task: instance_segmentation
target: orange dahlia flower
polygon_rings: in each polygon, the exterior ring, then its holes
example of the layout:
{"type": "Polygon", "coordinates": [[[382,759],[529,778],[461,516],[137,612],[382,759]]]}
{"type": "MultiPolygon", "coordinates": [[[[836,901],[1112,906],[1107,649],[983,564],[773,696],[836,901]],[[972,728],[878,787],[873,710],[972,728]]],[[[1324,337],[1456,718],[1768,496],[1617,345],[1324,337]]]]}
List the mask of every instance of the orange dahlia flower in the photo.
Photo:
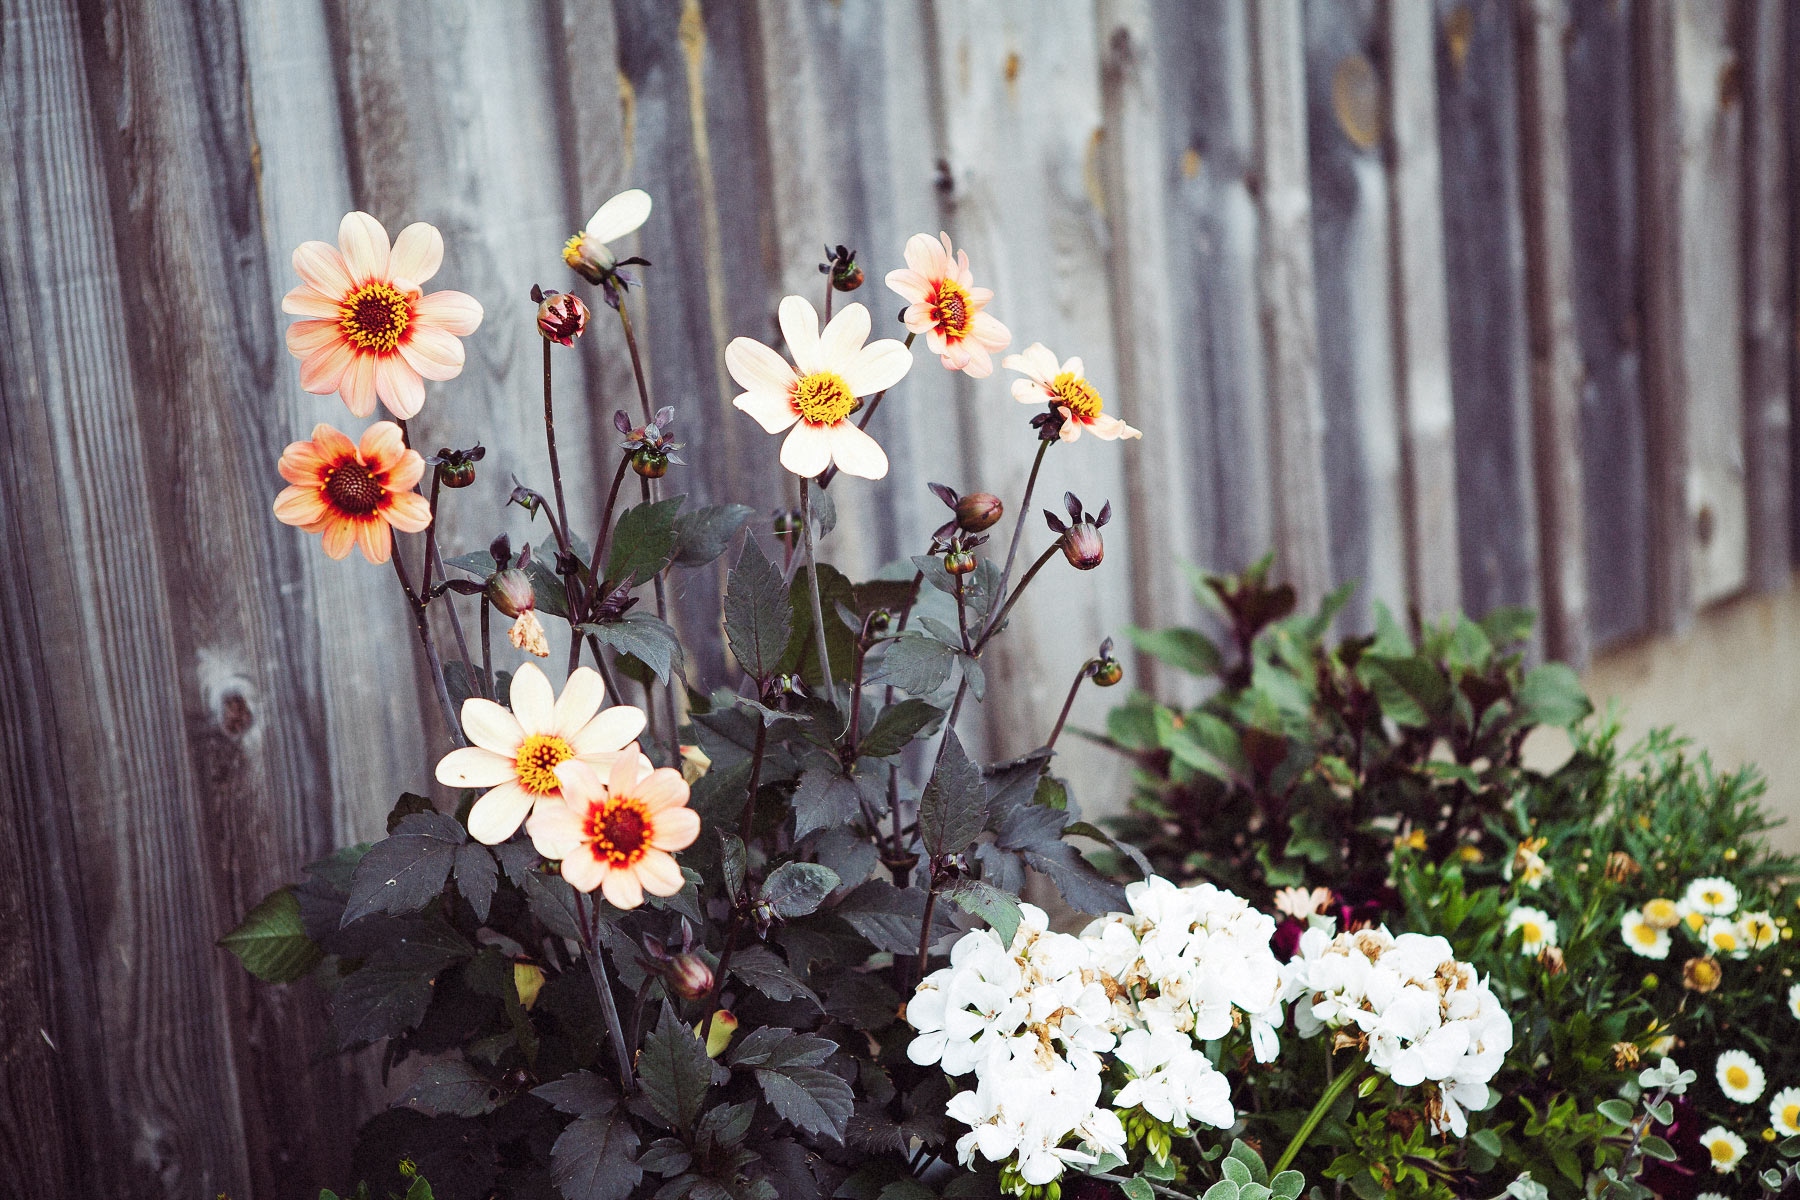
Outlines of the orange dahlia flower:
{"type": "Polygon", "coordinates": [[[400,427],[391,422],[378,422],[364,431],[359,444],[326,423],[316,425],[311,441],[297,441],[287,446],[279,462],[280,473],[289,483],[272,505],[279,521],[322,535],[323,549],[334,560],[346,557],[354,542],[370,563],[387,563],[392,551],[392,529],[418,533],[431,523],[429,503],[415,489],[425,466],[419,453],[406,447],[400,427]]]}
{"type": "Polygon", "coordinates": [[[1010,344],[1010,330],[983,309],[993,296],[992,290],[974,286],[966,251],[954,251],[948,234],[941,232],[936,240],[924,233],[909,238],[903,253],[908,266],[888,273],[886,285],[909,303],[901,319],[910,332],[924,337],[927,345],[947,369],[964,371],[970,377],[983,378],[993,374],[992,354],[1010,344]]]}
{"type": "Polygon", "coordinates": [[[644,895],[669,896],[681,891],[685,878],[671,853],[692,845],[702,826],[698,814],[688,807],[689,787],[678,770],[663,767],[642,773],[635,744],[615,758],[606,780],[581,760],[568,760],[557,767],[562,803],[540,803],[526,823],[535,848],[547,858],[560,860],[563,879],[583,893],[599,888],[608,902],[618,909],[633,909],[643,902],[644,895]]]}
{"type": "Polygon", "coordinates": [[[421,222],[407,226],[391,246],[384,226],[366,212],[351,212],[341,220],[337,248],[321,241],[307,241],[293,252],[293,266],[304,282],[284,296],[283,312],[306,317],[287,330],[287,347],[301,362],[301,387],[314,394],[339,393],[353,414],[364,417],[373,413],[377,397],[400,420],[416,415],[425,400],[424,380],[446,381],[460,374],[465,360],[461,338],[474,332],[484,316],[480,303],[460,291],[421,292],[421,285],[436,272],[443,258],[443,240],[437,228],[421,222]]]}

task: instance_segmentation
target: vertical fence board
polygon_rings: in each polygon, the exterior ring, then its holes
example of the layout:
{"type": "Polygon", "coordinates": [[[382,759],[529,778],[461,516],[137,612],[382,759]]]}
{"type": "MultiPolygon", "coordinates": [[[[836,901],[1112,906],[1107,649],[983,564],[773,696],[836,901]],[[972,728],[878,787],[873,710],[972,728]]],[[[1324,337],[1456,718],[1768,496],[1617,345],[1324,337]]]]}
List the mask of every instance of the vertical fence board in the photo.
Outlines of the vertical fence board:
{"type": "Polygon", "coordinates": [[[1515,45],[1511,8],[1491,0],[1437,0],[1439,132],[1442,152],[1445,254],[1457,464],[1458,514],[1463,605],[1477,615],[1502,604],[1539,604],[1536,514],[1531,478],[1530,406],[1524,311],[1524,256],[1520,209],[1515,45]]]}
{"type": "Polygon", "coordinates": [[[1785,123],[1780,117],[1790,72],[1787,48],[1788,5],[1778,0],[1759,0],[1740,11],[1744,69],[1744,226],[1745,448],[1748,496],[1747,571],[1749,585],[1764,591],[1780,590],[1790,585],[1792,569],[1789,441],[1792,423],[1790,381],[1794,317],[1788,199],[1790,171],[1785,123]]]}

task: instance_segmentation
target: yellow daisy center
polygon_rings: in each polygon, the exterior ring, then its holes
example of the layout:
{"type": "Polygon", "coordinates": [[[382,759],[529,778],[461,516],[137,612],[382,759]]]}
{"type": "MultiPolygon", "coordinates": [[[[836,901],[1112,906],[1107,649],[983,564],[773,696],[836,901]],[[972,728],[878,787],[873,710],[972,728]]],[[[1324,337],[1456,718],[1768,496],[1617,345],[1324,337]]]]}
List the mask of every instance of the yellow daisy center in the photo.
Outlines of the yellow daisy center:
{"type": "Polygon", "coordinates": [[[1522,923],[1519,927],[1523,935],[1523,939],[1526,944],[1534,943],[1542,939],[1542,928],[1534,922],[1527,921],[1522,923]]]}
{"type": "Polygon", "coordinates": [[[628,867],[642,859],[647,851],[652,830],[649,816],[641,801],[633,797],[617,797],[593,804],[584,823],[583,838],[589,845],[596,859],[616,868],[628,867]]]}
{"type": "Polygon", "coordinates": [[[583,249],[586,235],[584,231],[578,231],[566,241],[562,254],[565,262],[572,267],[578,267],[583,260],[583,249]]]}
{"type": "Polygon", "coordinates": [[[1783,1126],[1790,1130],[1800,1129],[1800,1104],[1787,1104],[1781,1111],[1781,1118],[1783,1126]]]}
{"type": "Polygon", "coordinates": [[[1716,949],[1731,951],[1737,949],[1737,939],[1731,931],[1726,930],[1715,933],[1712,941],[1716,949]]]}
{"type": "Polygon", "coordinates": [[[367,467],[356,460],[345,460],[329,469],[323,487],[324,494],[335,508],[345,514],[363,516],[374,512],[379,506],[383,490],[367,467]]]}
{"type": "Polygon", "coordinates": [[[1679,915],[1675,903],[1666,899],[1654,899],[1645,904],[1643,912],[1646,921],[1659,928],[1669,928],[1679,922],[1679,915]]]}
{"type": "Polygon", "coordinates": [[[822,426],[834,425],[844,420],[855,408],[856,400],[847,383],[835,372],[822,371],[803,376],[796,382],[792,395],[792,402],[801,419],[811,425],[822,426]]]}
{"type": "Polygon", "coordinates": [[[1068,408],[1072,416],[1090,420],[1099,415],[1102,409],[1102,399],[1087,379],[1064,370],[1051,381],[1050,390],[1056,398],[1056,403],[1068,408]]]}
{"type": "Polygon", "coordinates": [[[1726,1068],[1725,1076],[1727,1085],[1735,1089],[1746,1089],[1750,1082],[1750,1076],[1746,1069],[1738,1065],[1732,1065],[1726,1068]]]}
{"type": "Polygon", "coordinates": [[[1702,892],[1703,902],[1710,906],[1718,906],[1723,904],[1724,900],[1724,894],[1716,889],[1709,889],[1702,892]]]}
{"type": "Polygon", "coordinates": [[[525,739],[515,757],[517,779],[527,791],[540,795],[556,791],[560,786],[554,767],[575,757],[574,751],[567,741],[554,735],[534,734],[525,739]]]}
{"type": "Polygon", "coordinates": [[[1733,1157],[1733,1151],[1730,1143],[1721,1138],[1713,1141],[1708,1148],[1712,1161],[1719,1163],[1723,1163],[1731,1161],[1733,1157]]]}
{"type": "Polygon", "coordinates": [[[965,336],[972,321],[973,313],[967,290],[954,280],[946,279],[939,283],[932,307],[932,320],[947,338],[960,338],[965,336]]]}
{"type": "Polygon", "coordinates": [[[1637,941],[1645,945],[1654,945],[1658,939],[1658,931],[1650,925],[1641,923],[1633,926],[1633,935],[1637,941]]]}
{"type": "Polygon", "coordinates": [[[351,291],[339,305],[339,329],[343,336],[359,349],[379,353],[393,352],[413,321],[412,305],[408,297],[388,282],[373,281],[351,291]]]}

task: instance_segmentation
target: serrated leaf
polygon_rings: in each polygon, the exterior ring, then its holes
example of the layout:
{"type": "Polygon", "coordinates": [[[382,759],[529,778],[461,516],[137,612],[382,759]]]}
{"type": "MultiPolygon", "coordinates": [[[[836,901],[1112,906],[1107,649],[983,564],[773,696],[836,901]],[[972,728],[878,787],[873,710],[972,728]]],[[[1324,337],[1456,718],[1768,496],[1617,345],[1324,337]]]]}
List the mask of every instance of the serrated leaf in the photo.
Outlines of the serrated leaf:
{"type": "Polygon", "coordinates": [[[878,950],[896,953],[916,953],[923,914],[924,895],[915,889],[903,891],[884,879],[872,879],[855,888],[833,909],[833,913],[844,920],[878,950]]]}
{"type": "Polygon", "coordinates": [[[659,1022],[655,1030],[645,1038],[638,1062],[640,1083],[653,1108],[675,1128],[688,1130],[704,1103],[713,1076],[713,1063],[707,1055],[705,1046],[665,1001],[659,1022]]]}
{"type": "Polygon", "coordinates": [[[855,1098],[849,1084],[837,1075],[816,1067],[789,1065],[781,1067],[756,1068],[755,1074],[765,1097],[778,1114],[804,1132],[829,1136],[842,1144],[855,1098]]]}
{"type": "Polygon", "coordinates": [[[552,875],[539,871],[530,871],[525,878],[524,889],[529,907],[533,915],[554,935],[573,941],[581,940],[581,931],[577,922],[574,889],[558,875],[552,875]]]}
{"type": "Polygon", "coordinates": [[[840,883],[838,876],[828,868],[814,863],[790,862],[781,865],[766,878],[760,890],[760,898],[771,906],[777,915],[785,919],[793,919],[813,913],[840,883]]]}
{"type": "Polygon", "coordinates": [[[676,496],[659,501],[639,504],[628,509],[618,518],[612,537],[605,573],[606,580],[615,585],[646,582],[668,565],[676,552],[676,522],[686,496],[676,496]]]}
{"type": "Polygon", "coordinates": [[[823,1010],[823,1005],[818,996],[799,979],[788,965],[772,952],[763,947],[751,946],[736,951],[731,958],[730,972],[770,999],[781,1001],[804,998],[823,1010]]]}
{"type": "Polygon", "coordinates": [[[917,822],[920,838],[928,853],[935,857],[960,852],[981,832],[986,820],[987,794],[981,771],[968,757],[955,733],[952,729],[946,734],[937,765],[925,788],[920,803],[917,822]]]}
{"type": "Polygon", "coordinates": [[[441,895],[455,860],[457,848],[468,841],[466,828],[452,818],[435,812],[405,816],[394,835],[375,844],[356,866],[341,924],[346,925],[378,911],[398,915],[418,911],[441,895]]]}
{"type": "Polygon", "coordinates": [[[396,1107],[410,1107],[430,1116],[475,1117],[494,1110],[502,1101],[502,1093],[496,1085],[461,1058],[428,1061],[410,1088],[396,1102],[396,1107]]]}
{"type": "Polygon", "coordinates": [[[747,851],[743,842],[736,834],[720,831],[721,864],[727,897],[735,901],[743,891],[747,869],[747,851]]]}
{"type": "Polygon", "coordinates": [[[617,620],[582,624],[577,627],[582,633],[593,635],[604,644],[641,661],[655,676],[659,683],[667,683],[672,671],[679,670],[684,661],[683,650],[676,631],[664,621],[649,613],[632,611],[617,620]]]}
{"type": "Polygon", "coordinates": [[[883,709],[869,732],[857,745],[857,753],[864,757],[879,758],[897,754],[920,737],[928,736],[935,731],[945,715],[943,710],[917,698],[904,700],[883,709]]]}
{"type": "Polygon", "coordinates": [[[817,829],[832,828],[850,823],[860,812],[860,795],[856,782],[829,767],[815,765],[804,772],[792,798],[795,822],[794,838],[798,841],[817,829]]]}
{"type": "Polygon", "coordinates": [[[1011,945],[1021,917],[1020,905],[1017,898],[981,880],[964,878],[956,881],[943,893],[961,909],[984,920],[989,924],[1005,946],[1011,945]]]}
{"type": "Polygon", "coordinates": [[[753,536],[747,537],[736,567],[729,574],[724,602],[724,624],[731,653],[745,672],[762,681],[775,674],[793,629],[787,587],[777,569],[767,560],[753,536]]]}
{"type": "Polygon", "coordinates": [[[254,977],[270,983],[286,983],[302,978],[315,967],[322,957],[321,948],[307,935],[299,904],[291,888],[284,887],[271,893],[250,910],[237,927],[220,939],[217,944],[231,952],[254,977]]]}
{"type": "Polygon", "coordinates": [[[675,521],[675,546],[674,563],[684,567],[696,567],[711,563],[724,553],[733,537],[755,510],[748,506],[739,504],[706,505],[680,514],[675,521]]]}
{"type": "Polygon", "coordinates": [[[923,696],[937,691],[947,680],[958,656],[958,652],[934,638],[914,633],[906,633],[886,643],[880,662],[868,679],[870,684],[890,684],[911,696],[923,696]]]}
{"type": "Polygon", "coordinates": [[[341,1047],[382,1040],[414,1027],[423,1019],[431,1000],[433,983],[438,973],[458,956],[437,946],[423,946],[404,943],[373,955],[362,967],[345,977],[331,996],[332,1022],[341,1047]]]}
{"type": "Polygon", "coordinates": [[[791,1066],[820,1067],[838,1048],[830,1039],[777,1026],[764,1026],[754,1031],[741,1040],[728,1056],[731,1065],[740,1067],[780,1069],[791,1066]]]}
{"type": "Polygon", "coordinates": [[[642,1181],[644,1171],[633,1161],[640,1141],[630,1120],[621,1110],[603,1115],[579,1117],[566,1128],[552,1147],[552,1178],[565,1200],[626,1200],[642,1181]]]}
{"type": "Polygon", "coordinates": [[[532,1089],[532,1094],[552,1105],[557,1111],[578,1116],[598,1115],[611,1110],[617,1104],[618,1094],[616,1087],[606,1079],[589,1070],[578,1070],[532,1089]]]}
{"type": "Polygon", "coordinates": [[[486,846],[473,842],[458,847],[453,864],[453,875],[458,889],[470,905],[478,920],[484,922],[488,919],[492,900],[498,885],[498,866],[493,855],[486,846]]]}

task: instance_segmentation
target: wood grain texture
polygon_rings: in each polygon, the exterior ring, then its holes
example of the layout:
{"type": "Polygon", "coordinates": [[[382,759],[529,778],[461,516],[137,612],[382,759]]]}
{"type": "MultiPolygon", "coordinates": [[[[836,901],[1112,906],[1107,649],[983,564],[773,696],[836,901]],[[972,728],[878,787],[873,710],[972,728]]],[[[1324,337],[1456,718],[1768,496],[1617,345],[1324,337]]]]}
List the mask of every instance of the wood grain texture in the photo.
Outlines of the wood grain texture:
{"type": "Polygon", "coordinates": [[[1437,0],[1437,82],[1449,330],[1456,447],[1462,603],[1476,615],[1507,604],[1540,605],[1536,509],[1532,477],[1529,373],[1524,312],[1524,251],[1520,199],[1516,41],[1512,6],[1491,0],[1437,0]]]}
{"type": "Polygon", "coordinates": [[[1580,361],[1580,447],[1591,641],[1595,649],[1646,632],[1650,623],[1650,506],[1644,352],[1643,273],[1637,184],[1638,124],[1630,49],[1633,33],[1629,10],[1609,0],[1574,0],[1569,7],[1569,38],[1565,57],[1568,112],[1566,128],[1568,160],[1582,166],[1569,174],[1569,218],[1573,229],[1571,271],[1575,334],[1580,361]]]}
{"type": "Polygon", "coordinates": [[[1568,103],[1564,56],[1568,19],[1562,0],[1528,0],[1519,11],[1520,113],[1527,310],[1531,364],[1531,424],[1540,552],[1543,639],[1548,655],[1584,667],[1591,653],[1579,410],[1579,362],[1572,294],[1573,257],[1569,159],[1567,149],[1568,103]]]}

